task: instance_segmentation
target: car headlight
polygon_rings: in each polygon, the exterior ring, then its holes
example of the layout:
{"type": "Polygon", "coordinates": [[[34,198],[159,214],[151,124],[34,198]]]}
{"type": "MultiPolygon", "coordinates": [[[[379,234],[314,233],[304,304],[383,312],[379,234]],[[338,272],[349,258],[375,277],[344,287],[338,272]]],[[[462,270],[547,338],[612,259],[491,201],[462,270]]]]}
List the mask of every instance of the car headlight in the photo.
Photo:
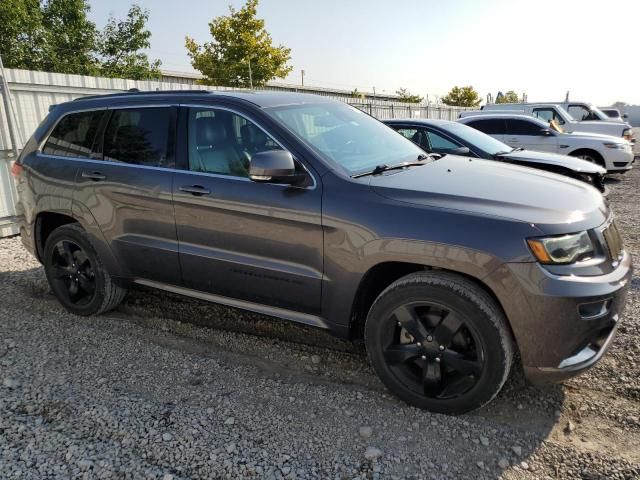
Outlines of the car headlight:
{"type": "Polygon", "coordinates": [[[630,141],[633,139],[633,130],[629,128],[628,128],[623,131],[622,137],[627,140],[630,141]]]}
{"type": "Polygon", "coordinates": [[[579,261],[586,260],[595,256],[595,248],[587,231],[580,233],[549,237],[529,238],[527,242],[532,252],[539,262],[545,264],[570,264],[579,261]]]}
{"type": "Polygon", "coordinates": [[[627,144],[623,143],[619,143],[607,142],[602,144],[607,148],[623,150],[627,149],[627,144]]]}

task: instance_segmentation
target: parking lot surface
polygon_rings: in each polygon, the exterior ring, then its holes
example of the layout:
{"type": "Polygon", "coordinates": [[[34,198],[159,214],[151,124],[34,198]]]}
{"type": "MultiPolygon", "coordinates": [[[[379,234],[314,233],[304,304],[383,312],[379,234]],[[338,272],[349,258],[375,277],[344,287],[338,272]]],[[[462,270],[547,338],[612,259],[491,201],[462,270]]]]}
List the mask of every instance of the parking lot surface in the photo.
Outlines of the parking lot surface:
{"type": "MultiPolygon", "coordinates": [[[[624,317],[612,348],[599,365],[586,374],[563,385],[540,389],[526,386],[516,372],[493,404],[475,413],[452,418],[411,408],[387,393],[367,363],[362,347],[332,338],[324,332],[282,321],[155,291],[132,290],[119,310],[100,317],[82,318],[67,314],[51,295],[41,267],[22,247],[18,237],[0,241],[0,478],[154,478],[161,479],[262,477],[267,478],[478,478],[531,479],[548,478],[621,479],[640,478],[640,278],[634,276],[624,317]]],[[[640,168],[609,180],[610,200],[627,248],[640,266],[640,168]]]]}

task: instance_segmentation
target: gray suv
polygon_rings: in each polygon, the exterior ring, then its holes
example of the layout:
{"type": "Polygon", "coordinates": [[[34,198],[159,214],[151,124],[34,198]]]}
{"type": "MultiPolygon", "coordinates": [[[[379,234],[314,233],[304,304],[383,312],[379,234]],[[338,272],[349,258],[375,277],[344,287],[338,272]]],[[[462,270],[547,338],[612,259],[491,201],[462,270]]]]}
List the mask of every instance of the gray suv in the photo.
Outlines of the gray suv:
{"type": "Polygon", "coordinates": [[[371,364],[388,388],[411,405],[455,414],[476,408],[492,400],[506,381],[517,351],[527,378],[534,382],[562,380],[595,364],[607,350],[618,324],[632,272],[631,257],[624,249],[611,212],[596,188],[556,174],[455,155],[431,156],[390,128],[346,104],[311,95],[265,92],[155,92],[118,94],[81,99],[56,106],[38,128],[13,167],[20,199],[21,233],[24,244],[42,262],[53,292],[65,308],[78,315],[96,315],[117,307],[130,284],[140,284],[327,329],[339,336],[364,340],[371,364]]]}

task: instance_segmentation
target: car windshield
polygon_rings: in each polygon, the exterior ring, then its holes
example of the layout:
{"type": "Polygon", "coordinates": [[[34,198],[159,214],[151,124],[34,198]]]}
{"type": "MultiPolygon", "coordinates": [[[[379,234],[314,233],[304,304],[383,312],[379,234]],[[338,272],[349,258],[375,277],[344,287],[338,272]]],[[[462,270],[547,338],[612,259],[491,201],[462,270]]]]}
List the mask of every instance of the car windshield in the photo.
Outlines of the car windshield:
{"type": "Polygon", "coordinates": [[[460,123],[452,123],[442,127],[453,134],[458,136],[465,142],[493,156],[494,155],[509,152],[513,149],[506,144],[476,129],[460,123]]]}
{"type": "Polygon", "coordinates": [[[394,165],[407,161],[414,161],[425,152],[412,142],[390,128],[361,111],[346,104],[327,102],[327,103],[295,105],[272,107],[264,109],[273,117],[283,123],[311,147],[325,158],[343,168],[351,175],[369,171],[380,165],[394,165]]]}
{"type": "Polygon", "coordinates": [[[608,120],[608,119],[607,115],[602,112],[601,110],[594,106],[590,106],[590,111],[592,115],[596,117],[600,120],[608,120]]]}

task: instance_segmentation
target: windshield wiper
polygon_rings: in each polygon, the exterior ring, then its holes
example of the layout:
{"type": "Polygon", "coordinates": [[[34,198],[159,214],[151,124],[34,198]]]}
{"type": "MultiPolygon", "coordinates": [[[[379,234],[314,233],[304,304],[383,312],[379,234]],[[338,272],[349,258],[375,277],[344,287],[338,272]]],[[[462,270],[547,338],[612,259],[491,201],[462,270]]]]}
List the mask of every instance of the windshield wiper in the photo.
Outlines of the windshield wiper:
{"type": "Polygon", "coordinates": [[[403,162],[398,164],[390,165],[385,164],[377,165],[373,170],[358,174],[352,176],[352,178],[358,178],[371,175],[377,175],[387,171],[401,169],[406,168],[412,166],[420,166],[425,165],[424,161],[432,157],[426,154],[420,154],[415,161],[411,161],[403,162]]]}
{"type": "Polygon", "coordinates": [[[511,151],[511,152],[522,151],[525,149],[522,147],[515,147],[517,148],[513,148],[511,151]]]}

